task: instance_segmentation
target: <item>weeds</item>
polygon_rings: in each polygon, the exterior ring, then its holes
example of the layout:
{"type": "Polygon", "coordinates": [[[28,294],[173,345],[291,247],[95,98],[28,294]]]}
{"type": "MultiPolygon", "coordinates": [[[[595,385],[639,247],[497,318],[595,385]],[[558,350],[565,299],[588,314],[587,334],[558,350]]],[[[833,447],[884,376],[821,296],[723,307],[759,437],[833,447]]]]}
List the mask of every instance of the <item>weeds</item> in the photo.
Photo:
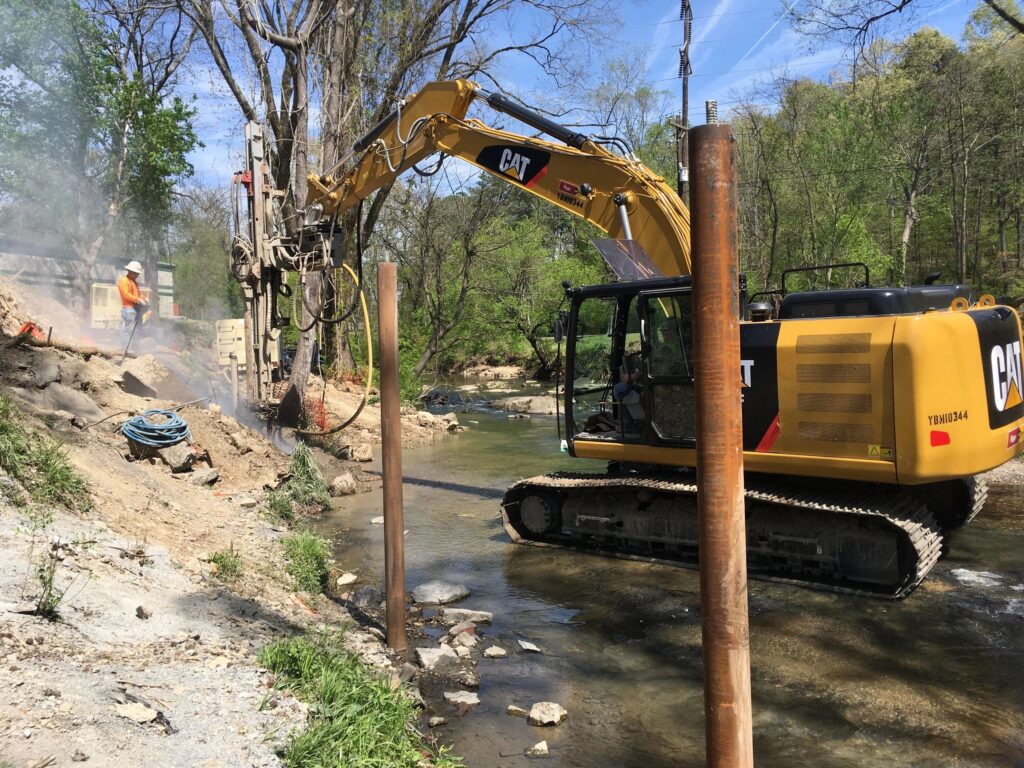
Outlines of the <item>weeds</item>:
{"type": "MultiPolygon", "coordinates": [[[[309,724],[306,730],[296,735],[288,746],[283,758],[290,768],[339,768],[351,766],[389,766],[413,768],[423,764],[424,756],[432,750],[408,725],[415,715],[414,704],[351,654],[343,650],[334,635],[324,634],[312,639],[289,639],[276,642],[261,650],[259,662],[277,675],[277,687],[289,689],[309,705],[309,724]]],[[[442,753],[431,763],[440,768],[455,768],[462,765],[461,761],[442,753]]]]}
{"type": "Polygon", "coordinates": [[[320,469],[316,464],[309,446],[300,440],[292,453],[289,469],[291,477],[283,484],[268,494],[268,514],[271,519],[289,526],[295,523],[296,509],[309,511],[315,513],[326,511],[330,505],[330,498],[327,484],[320,469]]]}
{"type": "Polygon", "coordinates": [[[329,571],[329,545],[326,540],[308,532],[298,532],[282,540],[287,561],[286,570],[294,579],[301,590],[315,594],[321,593],[329,571]]]}
{"type": "MultiPolygon", "coordinates": [[[[73,510],[84,511],[90,508],[91,504],[86,483],[71,466],[67,453],[62,444],[25,427],[18,422],[14,406],[9,398],[0,395],[0,469],[23,487],[35,503],[45,505],[57,505],[73,510]]],[[[4,495],[19,506],[20,496],[7,489],[4,495]]]]}
{"type": "Polygon", "coordinates": [[[267,497],[268,515],[272,521],[288,526],[293,525],[296,519],[291,500],[286,488],[280,488],[269,492],[267,497]]]}
{"type": "Polygon", "coordinates": [[[287,487],[292,500],[298,505],[315,508],[319,511],[326,511],[330,505],[330,499],[327,484],[322,473],[316,463],[309,447],[306,443],[299,441],[292,454],[290,464],[291,479],[287,482],[287,487]]]}
{"type": "Polygon", "coordinates": [[[208,556],[208,561],[216,566],[215,576],[224,581],[233,581],[240,576],[242,569],[242,563],[240,558],[231,545],[228,549],[215,552],[208,556]]]}
{"type": "Polygon", "coordinates": [[[67,590],[61,590],[55,586],[56,569],[59,562],[58,554],[59,546],[51,545],[48,553],[36,564],[36,576],[41,588],[40,594],[36,602],[35,615],[54,621],[58,616],[58,609],[67,590]]]}

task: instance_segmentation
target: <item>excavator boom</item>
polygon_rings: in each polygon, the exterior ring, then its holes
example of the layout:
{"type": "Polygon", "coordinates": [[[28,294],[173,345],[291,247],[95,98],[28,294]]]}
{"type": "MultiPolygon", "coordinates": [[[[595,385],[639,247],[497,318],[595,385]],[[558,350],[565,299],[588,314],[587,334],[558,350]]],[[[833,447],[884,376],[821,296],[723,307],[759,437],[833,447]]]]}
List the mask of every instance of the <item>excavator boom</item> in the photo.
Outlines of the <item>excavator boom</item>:
{"type": "Polygon", "coordinates": [[[309,176],[310,203],[322,205],[325,214],[334,215],[349,208],[436,153],[459,158],[500,179],[513,184],[595,225],[624,247],[640,248],[640,270],[644,277],[690,275],[689,212],[664,180],[634,158],[610,151],[605,145],[561,126],[500,95],[489,94],[467,80],[430,83],[405,102],[353,146],[354,165],[337,179],[329,174],[309,176]],[[566,141],[565,145],[496,129],[465,116],[474,99],[482,99],[493,108],[566,141]]]}

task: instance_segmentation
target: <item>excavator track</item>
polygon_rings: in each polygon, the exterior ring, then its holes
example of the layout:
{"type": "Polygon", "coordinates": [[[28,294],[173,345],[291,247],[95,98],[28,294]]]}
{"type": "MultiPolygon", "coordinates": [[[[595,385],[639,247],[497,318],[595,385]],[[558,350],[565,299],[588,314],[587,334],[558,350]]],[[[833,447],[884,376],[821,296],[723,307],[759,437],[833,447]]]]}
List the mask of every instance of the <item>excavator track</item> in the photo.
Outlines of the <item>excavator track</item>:
{"type": "MultiPolygon", "coordinates": [[[[904,598],[921,582],[942,555],[942,531],[923,502],[899,488],[840,482],[809,484],[807,480],[748,475],[745,481],[747,520],[748,570],[752,577],[799,584],[823,590],[891,598],[904,598]]],[[[502,502],[502,517],[506,530],[516,543],[583,550],[616,557],[697,567],[697,487],[692,474],[626,474],[557,473],[522,480],[508,489],[502,502]]],[[[984,501],[984,489],[971,487],[971,502],[984,501]]]]}

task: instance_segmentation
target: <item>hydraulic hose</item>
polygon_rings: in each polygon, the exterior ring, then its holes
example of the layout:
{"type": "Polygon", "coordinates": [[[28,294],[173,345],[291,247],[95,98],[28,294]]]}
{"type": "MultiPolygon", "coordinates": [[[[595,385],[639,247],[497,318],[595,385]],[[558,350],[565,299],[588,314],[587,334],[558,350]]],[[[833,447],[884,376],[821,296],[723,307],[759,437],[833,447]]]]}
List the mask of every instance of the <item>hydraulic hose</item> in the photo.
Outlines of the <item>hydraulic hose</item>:
{"type": "Polygon", "coordinates": [[[192,437],[191,432],[186,421],[174,411],[161,409],[150,409],[140,415],[129,419],[122,423],[119,429],[124,436],[138,444],[155,448],[162,448],[177,444],[183,440],[191,441],[192,437]],[[165,417],[166,421],[159,422],[152,419],[155,415],[165,417]]]}
{"type": "MultiPolygon", "coordinates": [[[[364,292],[359,279],[355,272],[346,264],[342,264],[343,268],[348,272],[356,288],[361,306],[365,331],[367,351],[367,374],[362,398],[354,413],[341,424],[326,430],[305,430],[299,429],[295,430],[297,435],[309,437],[327,436],[341,431],[354,422],[364,408],[368,400],[369,392],[372,386],[373,363],[372,340],[368,310],[364,292]]],[[[326,389],[326,380],[323,385],[326,389]]]]}

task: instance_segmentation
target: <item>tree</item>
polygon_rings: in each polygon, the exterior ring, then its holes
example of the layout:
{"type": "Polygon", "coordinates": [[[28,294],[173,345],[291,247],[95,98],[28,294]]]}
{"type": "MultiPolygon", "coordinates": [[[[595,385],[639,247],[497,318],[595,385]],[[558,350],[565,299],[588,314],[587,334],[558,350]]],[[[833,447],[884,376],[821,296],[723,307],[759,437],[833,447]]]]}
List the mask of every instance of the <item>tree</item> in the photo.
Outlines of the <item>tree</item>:
{"type": "MultiPolygon", "coordinates": [[[[297,208],[304,200],[304,182],[309,142],[309,106],[317,97],[323,108],[321,172],[336,165],[356,137],[393,109],[396,99],[427,79],[476,76],[497,85],[498,66],[511,55],[525,54],[546,73],[572,74],[579,69],[568,49],[611,18],[611,4],[604,0],[536,0],[527,7],[512,0],[397,0],[391,4],[368,0],[275,0],[258,4],[237,0],[231,8],[226,0],[217,9],[212,0],[179,0],[201,31],[214,64],[227,82],[247,119],[267,118],[274,134],[276,151],[271,163],[277,188],[288,190],[297,208]],[[236,61],[243,56],[251,64],[260,96],[259,106],[250,101],[236,61]],[[503,29],[505,43],[496,46],[486,43],[488,30],[503,29]],[[515,15],[529,13],[529,23],[515,24],[515,15]],[[217,26],[222,15],[231,23],[217,26]]],[[[391,187],[379,191],[366,210],[362,227],[368,240],[391,187]]],[[[311,349],[310,334],[301,334],[294,370],[308,370],[301,360],[311,349]]],[[[318,274],[307,279],[309,296],[329,298],[318,274]]],[[[305,379],[293,376],[289,397],[304,390],[305,379]]],[[[341,223],[350,234],[355,225],[352,213],[341,223]]]]}
{"type": "MultiPolygon", "coordinates": [[[[787,5],[787,11],[799,28],[812,35],[837,38],[853,45],[859,49],[864,49],[877,33],[896,20],[912,18],[916,11],[927,5],[919,0],[809,0],[805,3],[787,5]]],[[[985,5],[1016,34],[1024,34],[1024,13],[1020,9],[1016,0],[983,0],[985,5]]]]}
{"type": "Polygon", "coordinates": [[[175,298],[185,316],[206,320],[241,317],[244,307],[237,281],[232,278],[228,268],[228,255],[230,251],[230,210],[226,192],[222,189],[196,187],[177,193],[173,221],[168,238],[171,257],[175,265],[175,298]]]}
{"type": "Polygon", "coordinates": [[[57,232],[75,253],[75,288],[79,301],[87,301],[93,268],[100,251],[119,233],[125,242],[142,220],[165,224],[172,185],[192,172],[185,155],[198,143],[192,129],[193,109],[176,97],[167,96],[186,46],[149,32],[170,13],[165,6],[134,5],[121,10],[116,17],[104,14],[99,3],[87,11],[70,2],[13,0],[0,8],[0,104],[1,173],[8,190],[6,219],[29,230],[57,232]]]}

